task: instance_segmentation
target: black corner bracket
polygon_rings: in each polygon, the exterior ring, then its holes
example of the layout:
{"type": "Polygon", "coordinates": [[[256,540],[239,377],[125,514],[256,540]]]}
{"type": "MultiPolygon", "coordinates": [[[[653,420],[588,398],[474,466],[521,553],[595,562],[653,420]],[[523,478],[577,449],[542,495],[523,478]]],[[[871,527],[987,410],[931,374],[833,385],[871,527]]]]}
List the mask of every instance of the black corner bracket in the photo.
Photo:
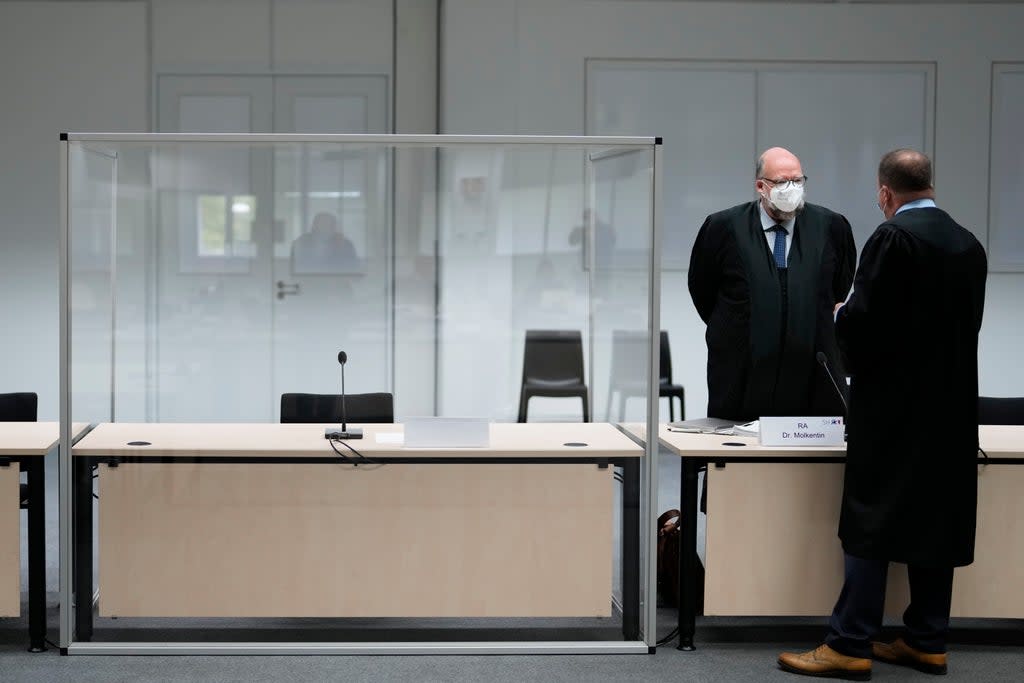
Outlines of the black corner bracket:
{"type": "Polygon", "coordinates": [[[60,134],[60,140],[63,141],[67,141],[68,139],[68,133],[64,132],[60,134]]]}

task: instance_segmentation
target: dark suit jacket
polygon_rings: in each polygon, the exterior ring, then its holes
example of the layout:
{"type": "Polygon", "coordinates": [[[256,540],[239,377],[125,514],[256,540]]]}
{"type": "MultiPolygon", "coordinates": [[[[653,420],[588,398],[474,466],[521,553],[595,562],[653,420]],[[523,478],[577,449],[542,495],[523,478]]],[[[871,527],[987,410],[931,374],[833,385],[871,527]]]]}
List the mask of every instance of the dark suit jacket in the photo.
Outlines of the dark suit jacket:
{"type": "Polygon", "coordinates": [[[844,409],[829,379],[815,359],[817,351],[825,352],[836,375],[844,373],[835,339],[832,313],[835,303],[845,299],[852,281],[857,254],[850,225],[843,216],[819,205],[807,204],[796,220],[789,260],[785,320],[780,279],[761,224],[756,200],[707,217],[697,237],[691,257],[688,282],[694,305],[707,326],[709,416],[746,421],[769,415],[842,415],[844,409]]]}
{"type": "Polygon", "coordinates": [[[973,562],[977,490],[978,406],[977,347],[984,303],[987,260],[978,240],[938,208],[919,208],[900,213],[880,225],[864,247],[851,298],[837,317],[837,334],[852,373],[847,462],[840,528],[844,549],[853,556],[929,566],[962,566],[973,562]]]}

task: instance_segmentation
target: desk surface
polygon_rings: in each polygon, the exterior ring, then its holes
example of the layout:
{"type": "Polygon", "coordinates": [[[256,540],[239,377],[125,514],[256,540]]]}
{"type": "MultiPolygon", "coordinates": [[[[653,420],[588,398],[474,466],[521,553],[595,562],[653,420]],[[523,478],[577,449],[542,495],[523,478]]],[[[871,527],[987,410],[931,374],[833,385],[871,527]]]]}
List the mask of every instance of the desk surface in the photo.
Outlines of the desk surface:
{"type": "MultiPolygon", "coordinates": [[[[59,422],[0,422],[0,456],[44,456],[59,442],[59,422]]],[[[73,439],[84,431],[87,425],[83,423],[73,423],[72,428],[72,435],[73,439]]]]}
{"type": "MultiPolygon", "coordinates": [[[[845,455],[845,446],[764,447],[759,445],[757,437],[691,433],[670,431],[668,424],[659,424],[659,441],[672,452],[683,457],[709,458],[722,457],[755,458],[770,458],[784,456],[788,458],[834,458],[843,459],[845,455]],[[725,443],[741,443],[745,446],[729,446],[725,443]]],[[[1002,459],[1016,459],[1024,457],[1024,426],[980,425],[979,430],[979,444],[993,462],[1002,459]]],[[[646,431],[642,424],[623,425],[627,430],[643,439],[646,431]]]]}
{"type": "MultiPolygon", "coordinates": [[[[307,457],[332,456],[334,452],[324,436],[324,429],[337,424],[197,423],[101,423],[71,449],[76,456],[115,456],[134,457],[157,456],[276,457],[307,457]],[[149,446],[129,446],[130,441],[148,441],[149,446]]],[[[446,458],[513,457],[546,458],[642,457],[644,449],[609,423],[492,423],[490,427],[490,446],[486,448],[458,448],[444,449],[404,448],[401,444],[376,442],[376,434],[399,434],[404,431],[401,424],[361,424],[365,438],[349,442],[353,447],[371,457],[431,458],[443,453],[446,458]],[[584,442],[587,446],[566,446],[566,442],[584,442]]],[[[337,447],[345,453],[350,453],[342,446],[337,447]]]]}
{"type": "Polygon", "coordinates": [[[997,460],[1001,458],[1019,458],[1024,457],[1024,426],[1014,425],[980,425],[979,430],[979,445],[989,455],[990,459],[997,460]]]}
{"type": "Polygon", "coordinates": [[[752,436],[738,436],[714,434],[699,434],[670,431],[668,424],[659,424],[659,441],[673,452],[683,457],[732,457],[769,458],[783,455],[788,458],[795,457],[820,458],[824,457],[845,458],[845,446],[764,447],[760,445],[758,437],[752,436]],[[744,444],[739,446],[725,444],[744,444]]]}

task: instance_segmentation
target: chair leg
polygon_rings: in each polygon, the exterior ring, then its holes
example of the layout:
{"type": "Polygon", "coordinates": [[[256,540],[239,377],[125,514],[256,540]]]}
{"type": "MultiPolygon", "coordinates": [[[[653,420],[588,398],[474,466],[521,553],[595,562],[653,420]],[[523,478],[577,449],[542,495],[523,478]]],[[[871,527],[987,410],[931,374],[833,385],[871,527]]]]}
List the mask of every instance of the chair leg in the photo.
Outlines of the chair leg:
{"type": "Polygon", "coordinates": [[[525,395],[525,391],[521,391],[520,402],[519,401],[518,422],[524,424],[527,420],[527,413],[529,397],[525,395]]]}
{"type": "Polygon", "coordinates": [[[590,417],[588,395],[585,391],[581,397],[583,404],[583,422],[591,422],[590,417]]]}
{"type": "Polygon", "coordinates": [[[670,422],[675,422],[674,413],[674,402],[672,396],[668,396],[668,400],[670,416],[670,422]]]}

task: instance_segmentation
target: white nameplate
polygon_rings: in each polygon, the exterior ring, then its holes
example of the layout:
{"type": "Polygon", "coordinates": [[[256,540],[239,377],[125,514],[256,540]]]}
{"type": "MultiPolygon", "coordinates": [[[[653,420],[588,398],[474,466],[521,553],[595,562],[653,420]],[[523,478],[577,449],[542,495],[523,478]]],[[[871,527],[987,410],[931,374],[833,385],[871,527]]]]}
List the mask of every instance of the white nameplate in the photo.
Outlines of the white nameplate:
{"type": "Polygon", "coordinates": [[[842,417],[761,417],[759,421],[760,431],[760,446],[844,446],[844,423],[842,417]]]}

